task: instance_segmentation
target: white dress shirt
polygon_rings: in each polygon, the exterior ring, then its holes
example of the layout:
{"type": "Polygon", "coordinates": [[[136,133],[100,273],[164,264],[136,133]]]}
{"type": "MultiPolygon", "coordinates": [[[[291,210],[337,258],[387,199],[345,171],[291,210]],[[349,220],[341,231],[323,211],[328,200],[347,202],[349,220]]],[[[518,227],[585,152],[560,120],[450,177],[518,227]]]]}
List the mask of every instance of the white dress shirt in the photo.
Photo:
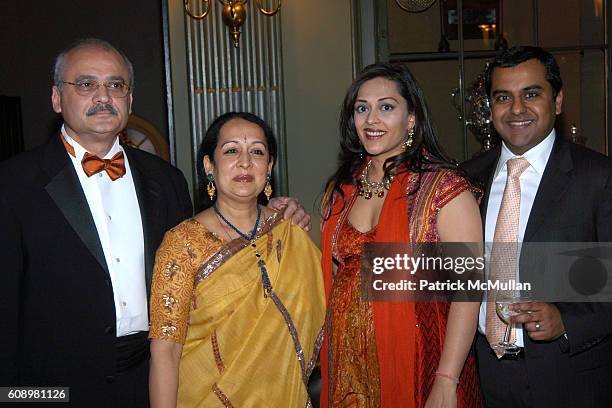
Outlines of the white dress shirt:
{"type": "MultiPolygon", "coordinates": [[[[140,211],[128,158],[124,151],[126,174],[113,182],[104,170],[88,178],[82,167],[81,162],[86,150],[68,135],[62,125],[61,132],[65,139],[74,149],[76,158],[68,154],[76,171],[94,221],[104,254],[112,284],[116,314],[116,333],[117,337],[141,331],[148,331],[148,314],[144,254],[144,238],[140,211]]],[[[112,147],[104,158],[110,158],[118,152],[123,150],[117,137],[112,147]]]]}
{"type": "MultiPolygon", "coordinates": [[[[506,162],[511,159],[521,157],[526,159],[530,165],[520,176],[520,182],[521,194],[518,241],[522,243],[529,217],[541,179],[552,150],[556,136],[554,128],[544,140],[521,156],[514,155],[502,142],[501,154],[494,175],[487,204],[485,230],[485,252],[486,260],[490,259],[491,244],[494,239],[494,233],[507,178],[507,167],[506,162]]],[[[478,328],[481,333],[485,335],[486,309],[486,292],[480,307],[478,328]]],[[[524,348],[522,325],[516,328],[516,345],[524,348]]]]}

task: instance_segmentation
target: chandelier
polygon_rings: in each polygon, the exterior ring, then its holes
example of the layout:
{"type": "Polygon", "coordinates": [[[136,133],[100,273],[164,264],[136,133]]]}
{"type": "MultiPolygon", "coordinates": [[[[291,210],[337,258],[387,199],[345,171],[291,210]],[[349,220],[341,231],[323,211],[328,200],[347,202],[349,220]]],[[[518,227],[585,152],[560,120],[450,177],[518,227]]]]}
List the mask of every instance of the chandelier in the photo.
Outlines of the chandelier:
{"type": "MultiPolygon", "coordinates": [[[[246,20],[246,11],[245,6],[248,0],[218,0],[222,7],[222,19],[224,23],[231,31],[235,48],[239,48],[240,28],[246,20]]],[[[203,12],[200,14],[194,14],[190,9],[189,0],[184,0],[184,4],[185,12],[192,18],[198,20],[204,19],[209,13],[211,4],[214,0],[201,0],[203,7],[203,12]]],[[[254,0],[257,8],[263,15],[269,16],[273,16],[280,11],[281,5],[281,0],[277,0],[277,6],[272,10],[266,10],[261,4],[261,0],[254,0]]]]}

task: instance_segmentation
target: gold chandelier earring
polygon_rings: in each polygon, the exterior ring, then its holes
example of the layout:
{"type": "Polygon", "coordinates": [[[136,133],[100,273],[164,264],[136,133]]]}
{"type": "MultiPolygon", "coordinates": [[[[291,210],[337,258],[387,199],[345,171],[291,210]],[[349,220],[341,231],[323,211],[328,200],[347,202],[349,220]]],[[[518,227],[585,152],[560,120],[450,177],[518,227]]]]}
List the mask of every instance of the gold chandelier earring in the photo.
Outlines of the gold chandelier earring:
{"type": "Polygon", "coordinates": [[[216,190],[216,188],[214,182],[214,175],[210,172],[207,176],[208,183],[207,186],[207,192],[209,196],[211,201],[213,200],[216,190]]]}
{"type": "Polygon", "coordinates": [[[268,201],[270,200],[273,190],[270,181],[271,181],[271,177],[272,176],[268,175],[266,177],[266,184],[264,189],[264,193],[268,201]]]}
{"type": "Polygon", "coordinates": [[[405,150],[407,150],[411,148],[413,144],[414,140],[414,136],[415,132],[414,127],[410,129],[408,133],[408,137],[406,141],[402,143],[402,148],[405,150]]]}

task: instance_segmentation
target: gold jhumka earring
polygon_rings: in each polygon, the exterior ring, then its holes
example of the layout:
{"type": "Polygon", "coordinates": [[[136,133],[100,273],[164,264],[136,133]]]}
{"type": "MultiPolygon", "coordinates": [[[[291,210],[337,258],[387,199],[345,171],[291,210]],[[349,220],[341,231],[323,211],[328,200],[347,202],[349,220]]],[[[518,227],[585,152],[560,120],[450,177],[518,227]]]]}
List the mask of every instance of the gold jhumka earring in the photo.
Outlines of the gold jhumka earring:
{"type": "Polygon", "coordinates": [[[271,180],[271,176],[269,175],[267,175],[266,180],[266,184],[264,189],[264,193],[268,201],[270,200],[273,190],[270,182],[271,180]]]}
{"type": "Polygon", "coordinates": [[[214,177],[212,173],[208,173],[207,176],[208,183],[207,186],[207,192],[209,196],[211,201],[213,200],[216,190],[216,188],[214,182],[214,177]]]}

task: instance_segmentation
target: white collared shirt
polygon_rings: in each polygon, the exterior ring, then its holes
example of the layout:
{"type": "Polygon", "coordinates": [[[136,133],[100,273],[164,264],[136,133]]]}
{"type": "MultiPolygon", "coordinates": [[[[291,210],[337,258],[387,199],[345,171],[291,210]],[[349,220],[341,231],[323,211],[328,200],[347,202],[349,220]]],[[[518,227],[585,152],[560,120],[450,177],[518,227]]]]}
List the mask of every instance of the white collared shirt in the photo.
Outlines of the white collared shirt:
{"type": "MultiPolygon", "coordinates": [[[[485,229],[485,251],[486,259],[490,259],[491,244],[494,239],[494,233],[504,191],[507,178],[507,167],[506,162],[511,159],[521,157],[526,159],[530,165],[520,176],[520,182],[521,194],[518,241],[522,242],[531,210],[537,193],[540,182],[553,147],[556,135],[554,128],[549,135],[537,145],[530,149],[521,156],[514,155],[503,142],[500,157],[496,167],[490,191],[487,207],[485,229]]],[[[485,335],[486,315],[486,292],[480,308],[478,329],[481,333],[485,335]]],[[[516,345],[524,347],[522,326],[516,328],[516,345]]]]}
{"type": "MultiPolygon", "coordinates": [[[[76,158],[67,153],[76,171],[94,221],[104,254],[112,284],[116,314],[116,333],[117,337],[141,331],[148,331],[148,312],[145,276],[144,247],[144,238],[140,210],[128,158],[124,151],[126,174],[113,182],[104,170],[88,178],[82,167],[81,162],[86,150],[68,135],[63,125],[61,131],[65,139],[74,149],[76,158]]],[[[118,152],[123,150],[116,137],[114,144],[104,158],[110,158],[118,152]]]]}

